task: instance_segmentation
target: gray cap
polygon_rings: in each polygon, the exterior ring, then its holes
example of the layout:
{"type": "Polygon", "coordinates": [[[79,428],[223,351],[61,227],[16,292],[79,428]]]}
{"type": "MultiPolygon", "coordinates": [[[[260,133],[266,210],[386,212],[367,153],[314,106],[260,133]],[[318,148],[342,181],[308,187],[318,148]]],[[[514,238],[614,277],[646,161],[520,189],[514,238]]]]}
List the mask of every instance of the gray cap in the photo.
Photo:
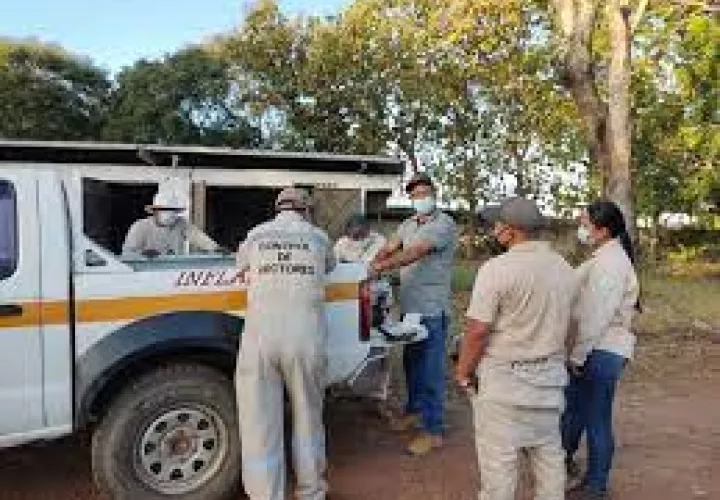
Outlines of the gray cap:
{"type": "Polygon", "coordinates": [[[539,230],[545,226],[545,219],[534,201],[519,197],[513,197],[505,200],[498,206],[497,205],[485,207],[480,214],[480,218],[490,224],[497,222],[502,222],[518,229],[529,231],[539,230]]]}
{"type": "Polygon", "coordinates": [[[499,219],[500,209],[500,204],[489,204],[484,206],[478,214],[479,221],[482,227],[487,229],[491,229],[495,222],[499,219]]]}
{"type": "Polygon", "coordinates": [[[290,187],[282,190],[277,197],[275,205],[277,209],[294,209],[299,210],[306,209],[312,206],[312,200],[308,192],[300,188],[290,187]]]}
{"type": "Polygon", "coordinates": [[[418,172],[413,175],[407,184],[405,190],[409,194],[417,185],[421,185],[423,184],[434,188],[434,183],[429,175],[423,172],[418,172]]]}

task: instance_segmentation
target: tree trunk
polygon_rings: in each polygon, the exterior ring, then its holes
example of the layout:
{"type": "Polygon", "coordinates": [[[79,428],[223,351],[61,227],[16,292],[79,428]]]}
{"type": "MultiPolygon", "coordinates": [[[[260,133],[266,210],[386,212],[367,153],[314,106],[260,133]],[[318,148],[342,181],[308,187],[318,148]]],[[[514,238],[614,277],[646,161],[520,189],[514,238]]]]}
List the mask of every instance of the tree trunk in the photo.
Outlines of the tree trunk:
{"type": "MultiPolygon", "coordinates": [[[[591,53],[592,39],[599,3],[595,0],[552,0],[556,25],[560,40],[560,47],[563,58],[563,82],[571,92],[578,108],[588,145],[591,166],[601,175],[603,196],[617,203],[625,215],[630,236],[637,242],[637,234],[633,203],[631,175],[631,141],[630,86],[631,71],[630,62],[631,30],[630,21],[631,13],[626,0],[607,0],[608,17],[610,37],[610,58],[608,72],[608,82],[609,98],[607,103],[603,102],[597,89],[591,53]]],[[[643,2],[636,18],[647,3],[643,2]]]]}
{"type": "Polygon", "coordinates": [[[610,62],[608,74],[608,86],[609,94],[606,130],[606,139],[610,156],[610,165],[607,182],[603,187],[603,195],[617,204],[625,214],[628,231],[632,238],[637,242],[637,231],[634,213],[631,174],[631,164],[630,81],[631,77],[630,56],[630,42],[631,38],[630,23],[630,10],[623,0],[608,0],[608,14],[610,33],[610,62]]]}
{"type": "Polygon", "coordinates": [[[555,12],[557,28],[560,34],[561,52],[563,56],[563,84],[569,89],[578,108],[581,118],[581,122],[588,145],[590,164],[602,174],[603,186],[607,184],[608,174],[611,169],[611,156],[607,141],[607,107],[600,97],[596,85],[591,50],[593,32],[597,16],[597,6],[594,0],[553,0],[553,7],[555,12]]]}
{"type": "Polygon", "coordinates": [[[516,196],[526,197],[531,194],[531,190],[528,185],[528,181],[527,180],[524,172],[518,167],[515,173],[516,183],[516,196]]]}
{"type": "Polygon", "coordinates": [[[464,199],[468,204],[468,209],[465,214],[465,230],[467,238],[467,242],[465,250],[466,258],[471,259],[475,259],[479,253],[476,238],[480,231],[479,222],[477,213],[479,202],[477,193],[478,181],[477,177],[478,175],[476,164],[466,159],[461,167],[462,171],[462,186],[461,190],[464,199]]]}
{"type": "Polygon", "coordinates": [[[656,211],[652,216],[650,235],[650,259],[656,262],[660,260],[659,249],[660,251],[660,231],[661,225],[660,212],[656,211]]]}

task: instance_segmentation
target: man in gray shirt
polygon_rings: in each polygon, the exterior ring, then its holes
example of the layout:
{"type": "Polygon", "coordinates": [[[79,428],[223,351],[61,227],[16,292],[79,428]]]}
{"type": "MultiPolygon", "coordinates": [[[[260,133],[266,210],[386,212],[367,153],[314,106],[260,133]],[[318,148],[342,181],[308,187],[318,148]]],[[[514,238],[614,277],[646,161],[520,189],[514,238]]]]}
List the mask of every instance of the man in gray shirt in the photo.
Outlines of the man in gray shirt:
{"type": "Polygon", "coordinates": [[[412,201],[416,214],[402,223],[395,234],[380,252],[371,265],[371,275],[399,268],[401,277],[400,304],[402,314],[414,313],[422,315],[422,322],[428,330],[428,340],[406,346],[404,354],[404,364],[407,392],[407,399],[404,416],[398,423],[399,431],[418,428],[422,431],[409,444],[408,451],[415,455],[423,455],[443,445],[445,382],[445,341],[451,304],[451,275],[453,258],[457,244],[457,228],[453,219],[438,209],[436,203],[436,189],[430,177],[422,172],[412,177],[405,189],[412,201]]]}

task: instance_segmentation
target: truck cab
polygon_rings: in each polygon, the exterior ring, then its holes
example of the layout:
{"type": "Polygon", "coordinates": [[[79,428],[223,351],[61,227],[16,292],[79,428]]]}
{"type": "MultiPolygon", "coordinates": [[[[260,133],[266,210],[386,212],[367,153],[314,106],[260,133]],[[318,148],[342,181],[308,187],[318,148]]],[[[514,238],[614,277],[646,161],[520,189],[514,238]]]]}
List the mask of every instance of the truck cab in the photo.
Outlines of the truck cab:
{"type": "MultiPolygon", "coordinates": [[[[301,166],[291,177],[356,185],[386,187],[389,180],[399,183],[400,164],[387,159],[296,155],[265,156],[259,153],[157,147],[154,154],[166,164],[149,166],[138,159],[137,146],[51,143],[0,143],[0,448],[59,437],[84,429],[92,430],[93,475],[100,486],[116,498],[222,499],[231,495],[239,485],[240,455],[233,385],[235,357],[242,340],[243,319],[247,298],[243,274],[236,269],[232,255],[192,254],[151,259],[122,257],[118,251],[118,239],[101,235],[121,234],[127,227],[127,205],[94,202],[88,187],[101,182],[118,185],[153,186],[170,176],[184,181],[194,202],[193,215],[207,210],[207,185],[270,185],[277,190],[289,179],[281,166],[301,166]],[[126,221],[122,232],[105,231],[111,218],[126,221]],[[243,169],[225,169],[225,163],[242,163],[243,169]],[[380,166],[375,174],[366,173],[374,161],[380,166]],[[333,162],[350,171],[328,169],[333,162]],[[204,196],[196,196],[196,186],[202,184],[204,196]],[[178,158],[193,165],[178,168],[178,158]]],[[[325,296],[329,333],[328,351],[330,384],[350,387],[363,384],[363,375],[386,356],[389,343],[377,328],[388,319],[374,316],[364,266],[356,264],[340,264],[328,279],[325,296]]],[[[262,220],[247,221],[240,210],[241,226],[250,227],[262,220]]],[[[226,245],[236,249],[238,240],[226,245]]]]}

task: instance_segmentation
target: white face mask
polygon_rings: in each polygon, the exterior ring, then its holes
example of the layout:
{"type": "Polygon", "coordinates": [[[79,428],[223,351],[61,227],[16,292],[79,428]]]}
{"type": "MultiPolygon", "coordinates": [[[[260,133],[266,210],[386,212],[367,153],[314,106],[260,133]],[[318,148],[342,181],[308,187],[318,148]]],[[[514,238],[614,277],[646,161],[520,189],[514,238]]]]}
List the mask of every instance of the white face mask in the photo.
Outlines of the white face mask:
{"type": "Polygon", "coordinates": [[[179,214],[175,212],[169,211],[158,211],[156,215],[156,220],[159,225],[164,227],[171,226],[175,224],[179,218],[179,214]]]}
{"type": "Polygon", "coordinates": [[[427,215],[433,212],[436,206],[435,198],[431,196],[426,196],[425,198],[417,199],[412,202],[414,208],[417,213],[423,215],[427,215]]]}
{"type": "Polygon", "coordinates": [[[592,236],[590,231],[585,225],[579,225],[577,232],[577,237],[579,242],[584,245],[592,245],[593,241],[592,240],[592,236]]]}

